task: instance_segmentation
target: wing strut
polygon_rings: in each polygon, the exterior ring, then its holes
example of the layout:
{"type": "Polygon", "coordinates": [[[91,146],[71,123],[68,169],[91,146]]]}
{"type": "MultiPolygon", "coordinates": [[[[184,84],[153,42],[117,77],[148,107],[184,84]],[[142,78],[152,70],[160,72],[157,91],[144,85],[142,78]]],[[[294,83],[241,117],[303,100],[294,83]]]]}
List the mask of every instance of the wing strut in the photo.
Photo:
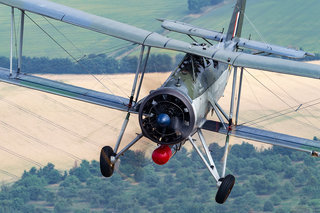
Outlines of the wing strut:
{"type": "MultiPolygon", "coordinates": [[[[132,108],[134,100],[134,95],[136,94],[135,102],[137,102],[140,92],[144,76],[144,74],[146,70],[147,63],[149,56],[151,47],[148,47],[148,48],[145,61],[143,55],[144,57],[145,46],[143,45],[142,44],[139,59],[132,88],[130,99],[128,106],[128,109],[126,117],[122,125],[122,127],[119,135],[114,149],[114,153],[117,153],[123,136],[126,128],[128,124],[130,115],[130,109],[132,108]],[[138,86],[138,78],[141,73],[141,77],[138,86]]],[[[137,139],[132,141],[130,146],[131,146],[137,142],[142,136],[140,133],[141,137],[137,137],[137,139]]],[[[120,153],[124,153],[127,149],[124,149],[120,151],[120,153]]],[[[116,158],[115,157],[112,163],[114,163],[118,159],[116,158]]]]}
{"type": "Polygon", "coordinates": [[[11,10],[11,33],[10,48],[10,77],[12,76],[13,64],[13,45],[14,29],[14,7],[12,7],[11,10]]]}
{"type": "Polygon", "coordinates": [[[242,87],[243,73],[244,69],[245,68],[241,67],[240,79],[239,84],[239,88],[237,102],[236,115],[235,120],[235,124],[237,127],[238,121],[239,111],[240,105],[241,95],[242,87]]]}
{"type": "Polygon", "coordinates": [[[234,103],[235,97],[235,93],[237,78],[237,67],[234,67],[233,82],[232,88],[232,92],[230,104],[230,109],[229,118],[228,122],[229,122],[228,126],[227,133],[224,150],[224,156],[222,173],[222,177],[225,177],[225,173],[226,169],[227,161],[229,146],[229,138],[232,130],[233,122],[234,103]]]}
{"type": "Polygon", "coordinates": [[[23,43],[24,29],[24,20],[25,14],[24,10],[21,10],[21,14],[20,27],[20,38],[19,47],[18,64],[17,75],[19,74],[21,70],[22,56],[23,43]]]}

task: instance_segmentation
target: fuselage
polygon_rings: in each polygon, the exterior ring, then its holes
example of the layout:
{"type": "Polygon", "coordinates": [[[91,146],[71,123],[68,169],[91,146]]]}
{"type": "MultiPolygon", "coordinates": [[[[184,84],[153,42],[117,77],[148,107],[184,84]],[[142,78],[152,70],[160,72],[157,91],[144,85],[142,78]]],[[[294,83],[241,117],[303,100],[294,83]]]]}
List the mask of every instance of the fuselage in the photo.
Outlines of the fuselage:
{"type": "Polygon", "coordinates": [[[211,60],[201,57],[187,54],[177,68],[162,86],[163,88],[169,87],[178,90],[188,96],[192,102],[192,106],[194,110],[195,116],[195,128],[198,128],[202,126],[206,119],[207,114],[212,110],[212,104],[218,101],[222,96],[226,87],[228,79],[230,72],[230,67],[226,64],[211,60]]]}
{"type": "Polygon", "coordinates": [[[174,144],[185,141],[196,129],[200,128],[206,120],[207,115],[212,109],[212,105],[220,99],[224,92],[230,72],[230,68],[228,64],[222,63],[209,59],[187,53],[179,65],[160,88],[154,91],[141,102],[139,115],[141,128],[144,135],[157,143],[164,144],[174,144]]]}

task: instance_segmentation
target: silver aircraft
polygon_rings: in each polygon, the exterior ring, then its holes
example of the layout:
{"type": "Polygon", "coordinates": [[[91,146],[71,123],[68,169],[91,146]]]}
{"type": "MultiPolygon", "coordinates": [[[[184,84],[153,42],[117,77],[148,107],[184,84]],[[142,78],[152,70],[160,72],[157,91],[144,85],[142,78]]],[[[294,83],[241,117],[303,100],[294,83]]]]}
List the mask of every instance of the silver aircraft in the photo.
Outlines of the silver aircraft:
{"type": "Polygon", "coordinates": [[[159,146],[151,155],[155,163],[164,164],[188,141],[192,144],[216,182],[217,188],[216,201],[223,204],[228,197],[235,182],[234,175],[225,175],[230,135],[243,138],[302,151],[318,157],[320,148],[320,143],[314,141],[241,125],[237,125],[239,109],[239,101],[235,105],[235,93],[238,86],[238,96],[240,101],[243,72],[245,68],[251,68],[286,74],[320,79],[320,66],[267,56],[274,55],[290,58],[302,58],[312,54],[299,50],[295,50],[242,38],[241,34],[245,10],[246,0],[237,0],[227,33],[213,31],[170,20],[161,19],[162,27],[168,30],[203,39],[205,43],[190,43],[170,38],[132,26],[45,0],[0,0],[0,3],[12,8],[12,22],[16,11],[21,12],[20,29],[20,38],[18,56],[18,67],[16,71],[12,69],[13,28],[12,24],[10,69],[0,68],[0,80],[7,83],[38,90],[127,112],[115,147],[106,146],[101,149],[100,158],[100,168],[103,176],[110,177],[113,173],[115,164],[123,154],[143,137],[147,137],[159,146]],[[126,98],[78,87],[22,73],[21,69],[24,26],[24,20],[26,13],[33,13],[131,42],[141,46],[141,50],[130,97],[126,98]],[[171,74],[162,86],[145,97],[139,100],[139,95],[151,47],[183,52],[185,56],[179,65],[171,74]],[[218,172],[203,135],[202,129],[220,133],[226,135],[225,150],[222,171],[218,172]],[[119,148],[131,113],[138,114],[141,131],[132,141],[121,150],[119,148]],[[223,93],[233,69],[233,76],[232,90],[229,113],[222,109],[218,102],[223,93]],[[207,115],[211,111],[216,113],[218,121],[207,120],[207,115]],[[192,137],[198,133],[203,149],[200,149],[192,137]],[[245,53],[244,49],[256,50],[267,55],[245,53]],[[237,80],[237,71],[240,71],[240,79],[237,80]],[[212,42],[219,42],[215,46],[212,42]],[[138,80],[139,75],[143,76],[138,80]]]}

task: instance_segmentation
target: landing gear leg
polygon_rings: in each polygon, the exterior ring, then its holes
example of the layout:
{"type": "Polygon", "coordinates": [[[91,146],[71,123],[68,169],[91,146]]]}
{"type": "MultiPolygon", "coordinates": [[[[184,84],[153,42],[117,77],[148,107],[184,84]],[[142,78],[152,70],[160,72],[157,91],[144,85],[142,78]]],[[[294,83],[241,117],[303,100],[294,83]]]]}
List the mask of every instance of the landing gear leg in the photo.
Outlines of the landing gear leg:
{"type": "Polygon", "coordinates": [[[207,157],[207,160],[195,143],[191,136],[189,136],[189,140],[200,157],[201,159],[205,164],[207,168],[216,181],[218,189],[215,199],[217,203],[222,204],[225,202],[230,194],[235,183],[235,177],[232,175],[223,176],[225,175],[226,162],[226,158],[228,154],[227,147],[229,146],[226,146],[225,153],[225,159],[223,165],[222,172],[222,176],[220,176],[218,172],[215,164],[208,148],[207,143],[206,143],[203,135],[201,129],[198,129],[198,134],[204,150],[207,157]]]}
{"type": "Polygon", "coordinates": [[[132,146],[139,140],[142,138],[142,134],[137,135],[137,137],[121,150],[119,151],[120,144],[125,131],[128,124],[131,111],[134,105],[137,101],[139,96],[144,74],[146,70],[147,63],[150,52],[151,47],[148,47],[147,55],[145,60],[143,64],[143,59],[145,47],[146,46],[142,45],[138,64],[133,84],[130,98],[128,106],[127,115],[124,121],[117,140],[114,150],[109,146],[106,146],[101,149],[100,158],[100,166],[101,174],[105,177],[109,177],[113,174],[116,161],[118,160],[121,155],[122,155],[132,146]],[[136,92],[138,80],[138,77],[141,72],[141,76],[136,96],[135,102],[134,101],[134,96],[136,92]],[[144,67],[141,69],[142,65],[144,67]]]}

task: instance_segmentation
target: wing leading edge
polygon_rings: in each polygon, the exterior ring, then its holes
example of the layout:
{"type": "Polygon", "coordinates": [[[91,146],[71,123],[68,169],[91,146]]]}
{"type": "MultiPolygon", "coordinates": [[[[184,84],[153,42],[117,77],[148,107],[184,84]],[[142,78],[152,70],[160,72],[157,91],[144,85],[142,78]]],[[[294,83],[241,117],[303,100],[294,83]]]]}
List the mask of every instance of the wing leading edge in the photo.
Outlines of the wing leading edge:
{"type": "MultiPolygon", "coordinates": [[[[283,134],[269,131],[255,128],[241,125],[238,126],[234,126],[231,132],[231,135],[239,138],[251,140],[269,144],[274,145],[280,146],[297,150],[307,152],[317,157],[320,150],[320,142],[315,141],[283,134]]],[[[212,121],[208,120],[203,126],[202,128],[206,130],[223,134],[227,135],[227,130],[223,128],[221,122],[212,121]]]]}
{"type": "MultiPolygon", "coordinates": [[[[86,102],[119,110],[124,111],[128,110],[129,99],[118,96],[113,95],[95,91],[84,88],[71,85],[54,81],[39,77],[24,74],[20,74],[16,77],[9,77],[9,70],[4,68],[0,68],[0,81],[16,85],[49,93],[69,98],[86,102]]],[[[132,107],[130,112],[137,113],[134,109],[134,107],[132,107]]]]}

